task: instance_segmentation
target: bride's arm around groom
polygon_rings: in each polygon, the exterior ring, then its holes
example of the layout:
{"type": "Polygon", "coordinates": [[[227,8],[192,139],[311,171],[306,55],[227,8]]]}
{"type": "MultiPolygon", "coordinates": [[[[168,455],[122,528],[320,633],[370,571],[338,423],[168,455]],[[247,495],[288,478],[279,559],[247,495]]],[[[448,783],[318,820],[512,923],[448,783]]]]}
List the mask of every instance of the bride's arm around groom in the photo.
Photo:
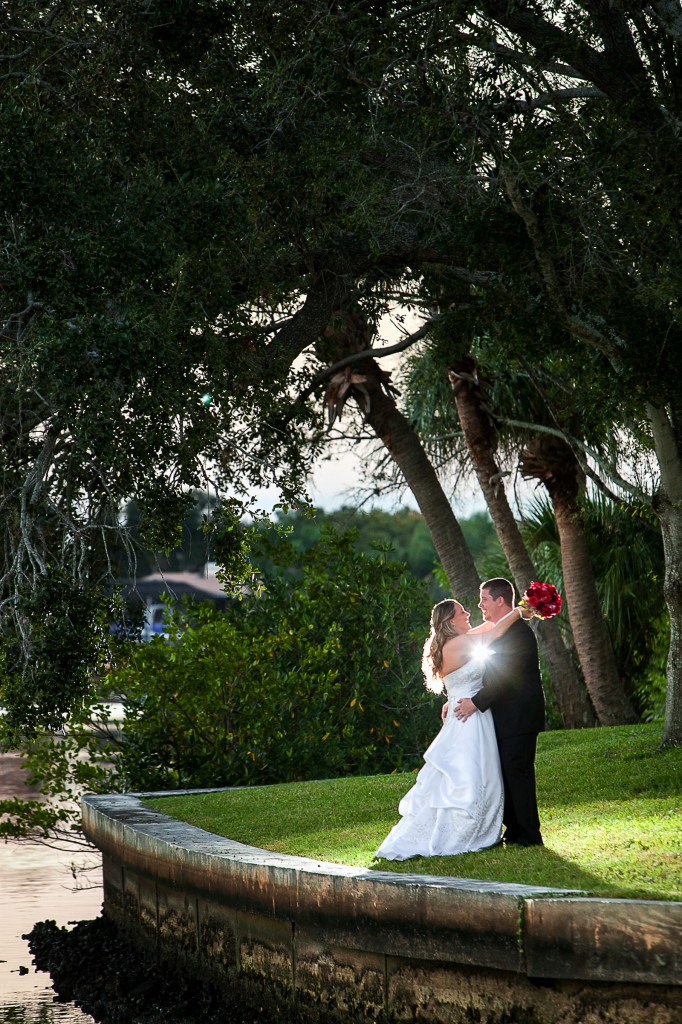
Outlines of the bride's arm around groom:
{"type": "MultiPolygon", "coordinates": [[[[482,688],[473,697],[461,700],[453,712],[461,720],[466,720],[471,714],[491,710],[494,722],[505,788],[505,839],[507,843],[523,845],[540,845],[542,841],[537,807],[534,764],[538,734],[545,728],[545,711],[536,637],[526,622],[514,621],[502,637],[495,639],[486,657],[482,688]]],[[[495,579],[482,584],[480,607],[487,622],[498,623],[513,610],[514,589],[508,580],[495,579]]]]}

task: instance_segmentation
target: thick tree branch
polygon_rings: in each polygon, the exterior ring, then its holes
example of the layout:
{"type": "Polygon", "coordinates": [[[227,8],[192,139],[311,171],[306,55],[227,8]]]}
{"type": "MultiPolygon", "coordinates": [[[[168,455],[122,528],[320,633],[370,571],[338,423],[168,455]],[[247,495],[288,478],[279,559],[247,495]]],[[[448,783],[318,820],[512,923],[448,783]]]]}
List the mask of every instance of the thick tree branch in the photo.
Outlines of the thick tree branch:
{"type": "MultiPolygon", "coordinates": [[[[289,366],[301,352],[319,338],[337,309],[341,308],[352,283],[368,273],[371,268],[399,268],[425,263],[453,266],[453,275],[468,284],[481,284],[488,280],[492,271],[471,272],[464,268],[468,254],[461,246],[456,253],[421,246],[412,231],[394,230],[388,233],[376,254],[358,238],[348,237],[339,244],[339,255],[319,258],[320,269],[314,275],[301,308],[288,320],[282,324],[264,351],[268,362],[277,361],[289,366]]],[[[494,261],[494,251],[491,245],[491,261],[494,261]]]]}
{"type": "Polygon", "coordinates": [[[553,60],[548,63],[544,63],[528,52],[505,44],[492,41],[476,33],[472,26],[472,31],[463,32],[458,30],[451,31],[450,35],[453,40],[503,59],[519,67],[526,67],[530,64],[536,65],[544,71],[562,76],[562,77],[585,81],[591,80],[571,65],[553,60]]]}
{"type": "Polygon", "coordinates": [[[607,94],[595,87],[575,87],[555,90],[540,94],[527,101],[516,101],[514,105],[521,110],[529,110],[550,107],[558,103],[566,102],[576,99],[584,99],[591,98],[608,99],[607,94]]]}
{"type": "Polygon", "coordinates": [[[597,79],[603,77],[604,71],[602,55],[592,47],[539,16],[518,10],[518,6],[513,3],[501,3],[497,0],[486,0],[481,5],[485,15],[534,47],[545,53],[551,51],[563,62],[575,68],[589,80],[597,83],[597,79]]]}
{"type": "Polygon", "coordinates": [[[616,369],[620,368],[621,359],[618,345],[604,334],[568,312],[561,284],[538,217],[523,197],[517,181],[507,163],[503,161],[500,165],[499,172],[515,211],[524,222],[552,306],[566,330],[585,341],[607,356],[616,369]]]}
{"type": "MultiPolygon", "coordinates": [[[[552,407],[552,403],[534,370],[533,364],[522,355],[518,358],[555,424],[556,428],[527,425],[530,429],[554,435],[563,439],[570,447],[574,456],[584,472],[608,498],[618,503],[622,501],[621,497],[615,494],[602,477],[592,469],[587,460],[588,458],[617,486],[627,494],[632,494],[638,501],[647,500],[651,501],[651,496],[647,496],[641,488],[624,479],[613,461],[605,459],[602,454],[568,432],[561,424],[552,407]]],[[[505,420],[509,424],[523,428],[524,424],[505,420]]]]}
{"type": "Polygon", "coordinates": [[[383,348],[369,348],[350,355],[335,363],[318,374],[311,383],[310,388],[312,390],[339,370],[358,361],[367,358],[378,359],[405,350],[429,334],[433,326],[442,319],[442,314],[431,318],[419,329],[411,334],[407,335],[400,341],[391,346],[383,348]]]}
{"type": "Polygon", "coordinates": [[[323,270],[317,274],[308,290],[302,307],[279,329],[266,349],[267,356],[290,366],[298,355],[319,338],[329,322],[334,312],[341,305],[346,294],[347,288],[344,278],[339,274],[328,270],[323,270]]]}
{"type": "Polygon", "coordinates": [[[395,14],[391,19],[391,23],[397,23],[406,19],[411,18],[430,11],[437,11],[441,5],[435,0],[430,0],[432,1],[416,5],[409,4],[405,6],[409,8],[402,13],[395,14]]]}
{"type": "Polygon", "coordinates": [[[293,417],[295,409],[300,408],[305,401],[311,396],[318,387],[341,369],[367,358],[378,359],[405,350],[426,336],[437,322],[443,318],[439,315],[429,319],[419,330],[403,338],[399,343],[383,348],[368,348],[345,357],[317,374],[310,383],[296,398],[293,404],[291,413],[286,417],[285,424],[293,417]]]}
{"type": "Polygon", "coordinates": [[[604,53],[617,60],[627,75],[639,78],[646,75],[646,71],[622,8],[622,3],[615,3],[611,0],[583,0],[583,5],[591,15],[604,44],[604,53]]]}
{"type": "Polygon", "coordinates": [[[594,19],[596,31],[602,36],[605,51],[599,52],[583,40],[538,16],[525,11],[519,11],[516,4],[502,3],[497,0],[485,0],[481,5],[484,15],[536,48],[543,54],[546,63],[548,53],[553,53],[558,60],[575,68],[587,80],[591,82],[616,103],[623,104],[640,97],[643,85],[647,85],[646,70],[637,51],[626,20],[620,11],[615,10],[613,4],[604,0],[585,0],[584,5],[594,19]]]}
{"type": "Polygon", "coordinates": [[[657,20],[668,34],[677,40],[682,41],[682,6],[678,0],[652,0],[647,9],[652,11],[657,20]]]}
{"type": "Polygon", "coordinates": [[[587,458],[591,459],[599,468],[610,479],[623,491],[634,496],[640,502],[650,497],[642,493],[641,489],[625,480],[613,465],[604,460],[602,456],[592,448],[560,428],[556,428],[536,423],[522,421],[504,417],[497,417],[497,422],[509,427],[527,431],[531,434],[545,434],[559,438],[569,445],[581,468],[586,474],[608,498],[619,504],[623,503],[623,497],[615,493],[601,476],[587,463],[587,458]]]}
{"type": "Polygon", "coordinates": [[[647,403],[646,408],[648,418],[651,425],[659,464],[661,471],[661,484],[671,502],[677,505],[682,504],[682,460],[680,453],[679,441],[676,436],[670,411],[666,408],[647,403]]]}

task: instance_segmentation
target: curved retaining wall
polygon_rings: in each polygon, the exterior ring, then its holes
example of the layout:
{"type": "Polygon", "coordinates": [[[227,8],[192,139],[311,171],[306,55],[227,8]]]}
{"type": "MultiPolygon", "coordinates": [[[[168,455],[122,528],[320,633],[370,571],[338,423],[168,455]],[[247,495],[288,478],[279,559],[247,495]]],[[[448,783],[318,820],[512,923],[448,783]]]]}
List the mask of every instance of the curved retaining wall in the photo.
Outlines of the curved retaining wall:
{"type": "Polygon", "coordinates": [[[84,831],[104,856],[104,912],[163,960],[224,982],[258,981],[295,997],[315,1015],[320,1005],[347,1015],[384,1013],[397,1020],[433,1022],[532,1022],[536,1024],[573,1024],[596,1021],[618,1024],[679,1024],[682,1020],[682,904],[588,898],[572,891],[359,869],[268,852],[219,837],[143,807],[138,795],[87,796],[83,802],[84,831]]]}

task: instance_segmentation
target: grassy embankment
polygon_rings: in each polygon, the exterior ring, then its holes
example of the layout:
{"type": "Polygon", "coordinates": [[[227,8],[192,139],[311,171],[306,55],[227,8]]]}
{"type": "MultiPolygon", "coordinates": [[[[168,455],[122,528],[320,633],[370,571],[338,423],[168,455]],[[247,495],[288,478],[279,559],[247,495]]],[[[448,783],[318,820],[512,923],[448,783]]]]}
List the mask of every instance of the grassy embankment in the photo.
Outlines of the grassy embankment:
{"type": "Polygon", "coordinates": [[[396,821],[398,801],[414,781],[414,773],[275,785],[206,795],[148,800],[148,806],[231,839],[274,851],[383,870],[423,873],[587,890],[589,894],[613,897],[682,900],[682,748],[659,753],[660,724],[577,731],[557,731],[541,735],[537,761],[538,793],[545,848],[500,848],[454,857],[416,858],[400,863],[374,860],[373,852],[396,821]]]}

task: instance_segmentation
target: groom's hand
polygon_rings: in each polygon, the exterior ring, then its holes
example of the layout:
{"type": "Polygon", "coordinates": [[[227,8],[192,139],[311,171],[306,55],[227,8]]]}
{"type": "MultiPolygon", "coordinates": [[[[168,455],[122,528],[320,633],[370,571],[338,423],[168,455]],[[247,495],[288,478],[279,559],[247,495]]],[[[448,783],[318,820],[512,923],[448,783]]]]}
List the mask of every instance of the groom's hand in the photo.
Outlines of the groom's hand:
{"type": "Polygon", "coordinates": [[[462,721],[466,721],[472,714],[478,710],[476,706],[470,698],[463,698],[459,700],[455,706],[454,713],[458,720],[462,721]]]}

